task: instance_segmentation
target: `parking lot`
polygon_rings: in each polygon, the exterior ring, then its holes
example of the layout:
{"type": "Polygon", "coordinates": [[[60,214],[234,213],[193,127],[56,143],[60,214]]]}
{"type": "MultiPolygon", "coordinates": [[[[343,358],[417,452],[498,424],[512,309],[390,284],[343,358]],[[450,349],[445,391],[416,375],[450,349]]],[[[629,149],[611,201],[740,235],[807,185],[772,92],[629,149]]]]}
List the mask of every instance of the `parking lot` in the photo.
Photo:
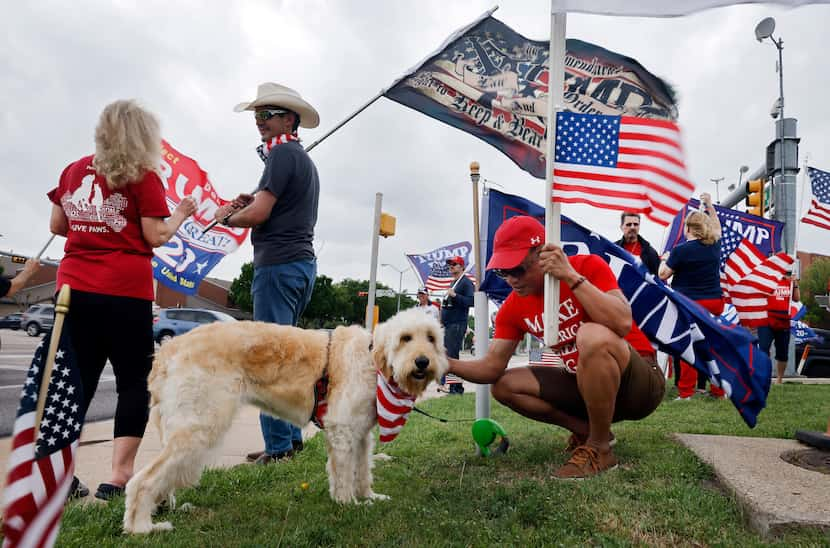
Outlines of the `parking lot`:
{"type": "MultiPolygon", "coordinates": [[[[0,329],[0,399],[0,436],[7,436],[11,434],[22,387],[35,350],[42,337],[31,337],[21,330],[0,329]]],[[[86,420],[93,421],[111,418],[114,414],[116,401],[115,384],[111,367],[108,363],[104,370],[86,420]]]]}

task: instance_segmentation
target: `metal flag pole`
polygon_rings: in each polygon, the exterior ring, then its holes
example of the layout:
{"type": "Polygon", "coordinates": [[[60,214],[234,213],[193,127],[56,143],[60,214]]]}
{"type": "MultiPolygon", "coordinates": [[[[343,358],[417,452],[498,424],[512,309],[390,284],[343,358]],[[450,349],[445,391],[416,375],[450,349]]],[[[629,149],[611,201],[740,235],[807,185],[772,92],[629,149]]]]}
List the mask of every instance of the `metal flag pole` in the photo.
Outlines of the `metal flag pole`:
{"type": "MultiPolygon", "coordinates": [[[[484,266],[482,259],[478,185],[480,178],[480,164],[474,160],[470,165],[470,177],[472,182],[474,245],[475,276],[477,281],[474,296],[474,307],[475,359],[481,359],[486,355],[489,343],[488,314],[488,303],[486,294],[481,290],[484,276],[484,266]]],[[[476,388],[476,419],[489,418],[490,414],[490,386],[486,384],[478,384],[476,388]]]]}
{"type": "Polygon", "coordinates": [[[61,334],[66,313],[69,311],[71,291],[69,284],[64,284],[59,293],[55,310],[56,315],[46,359],[44,363],[44,369],[40,387],[36,409],[35,422],[34,441],[38,439],[40,425],[44,410],[49,386],[53,370],[55,357],[60,340],[61,334]]]}
{"type": "MultiPolygon", "coordinates": [[[[490,16],[498,9],[497,5],[482,14],[472,22],[457,30],[440,45],[438,49],[431,53],[416,65],[410,69],[400,77],[394,80],[391,85],[383,89],[317,140],[310,144],[305,150],[309,152],[323,141],[345,125],[380,98],[384,96],[389,90],[412,74],[426,62],[433,57],[437,55],[451,43],[481,21],[490,16]]],[[[214,220],[205,227],[200,236],[205,234],[217,225],[218,221],[214,220]]],[[[251,194],[257,193],[255,189],[251,194]]]]}
{"type": "MultiPolygon", "coordinates": [[[[545,219],[546,241],[557,245],[561,244],[561,205],[553,202],[553,176],[556,135],[556,113],[563,108],[564,68],[566,21],[566,13],[555,11],[554,0],[551,0],[551,29],[549,53],[549,65],[550,69],[547,114],[546,179],[545,198],[545,219]]],[[[554,346],[558,341],[559,280],[545,273],[544,304],[544,342],[546,346],[554,346]]]]}
{"type": "Polygon", "coordinates": [[[39,252],[34,258],[35,260],[39,260],[40,258],[52,242],[54,239],[56,235],[52,234],[50,238],[39,252]]]}

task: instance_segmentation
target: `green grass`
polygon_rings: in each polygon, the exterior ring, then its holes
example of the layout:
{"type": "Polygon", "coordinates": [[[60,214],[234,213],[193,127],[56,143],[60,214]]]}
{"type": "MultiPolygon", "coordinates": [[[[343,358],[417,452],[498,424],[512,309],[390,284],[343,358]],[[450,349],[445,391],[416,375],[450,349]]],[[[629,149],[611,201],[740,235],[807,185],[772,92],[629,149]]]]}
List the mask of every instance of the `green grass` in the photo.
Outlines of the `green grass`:
{"type": "MultiPolygon", "coordinates": [[[[563,461],[567,434],[561,429],[527,420],[494,403],[491,415],[507,429],[512,447],[505,457],[484,459],[475,455],[468,423],[441,423],[415,413],[397,440],[381,449],[395,460],[376,464],[375,490],[393,496],[393,501],[357,506],[340,506],[330,501],[325,470],[325,447],[320,435],[292,462],[264,467],[247,465],[205,473],[199,487],[178,492],[179,503],[190,502],[197,508],[189,513],[175,512],[162,517],[172,520],[175,531],[128,538],[121,533],[123,498],[108,505],[72,503],[66,508],[58,546],[330,546],[556,546],[593,545],[610,546],[674,545],[691,546],[830,546],[828,533],[813,529],[799,529],[768,541],[748,529],[745,517],[733,498],[718,489],[711,469],[670,438],[673,432],[791,438],[797,429],[824,430],[830,411],[830,386],[788,385],[772,387],[768,403],[753,431],[745,426],[731,403],[700,398],[689,402],[674,402],[672,389],[661,407],[647,420],[616,424],[618,469],[582,483],[551,480],[552,473],[563,461]],[[300,488],[302,481],[311,484],[307,491],[300,488]]],[[[421,407],[433,414],[450,418],[469,418],[475,415],[474,395],[426,401],[421,407]]]]}

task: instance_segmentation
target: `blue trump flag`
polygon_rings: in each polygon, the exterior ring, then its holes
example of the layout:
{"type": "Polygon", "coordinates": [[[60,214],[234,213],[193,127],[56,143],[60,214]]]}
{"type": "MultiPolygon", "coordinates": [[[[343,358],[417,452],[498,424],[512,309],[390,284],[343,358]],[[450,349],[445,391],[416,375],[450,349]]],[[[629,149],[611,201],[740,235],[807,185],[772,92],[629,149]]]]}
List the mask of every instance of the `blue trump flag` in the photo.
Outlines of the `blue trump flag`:
{"type": "MultiPolygon", "coordinates": [[[[769,357],[759,349],[756,340],[748,330],[713,316],[698,304],[673,290],[656,277],[650,274],[640,260],[610,241],[563,216],[561,226],[562,247],[568,255],[593,254],[601,257],[608,262],[617,279],[620,288],[630,304],[634,321],[651,342],[664,352],[684,360],[709,377],[712,382],[723,389],[748,426],[754,427],[759,413],[765,406],[771,378],[771,363],[769,357]]],[[[545,216],[542,207],[522,198],[505,194],[491,189],[488,195],[487,258],[491,257],[493,236],[499,225],[505,220],[516,215],[545,216]]],[[[488,273],[481,288],[494,300],[502,301],[511,290],[504,281],[488,273]]]]}
{"type": "MultiPolygon", "coordinates": [[[[781,240],[784,223],[727,208],[714,206],[722,225],[730,229],[742,237],[748,239],[765,256],[770,256],[783,250],[781,240]]],[[[699,201],[695,199],[690,199],[686,206],[679,211],[671,224],[664,251],[669,251],[678,245],[686,241],[683,228],[687,217],[691,212],[699,209],[700,205],[699,201]]],[[[724,259],[728,252],[722,248],[724,259]]],[[[729,251],[734,250],[734,245],[729,251]]]]}

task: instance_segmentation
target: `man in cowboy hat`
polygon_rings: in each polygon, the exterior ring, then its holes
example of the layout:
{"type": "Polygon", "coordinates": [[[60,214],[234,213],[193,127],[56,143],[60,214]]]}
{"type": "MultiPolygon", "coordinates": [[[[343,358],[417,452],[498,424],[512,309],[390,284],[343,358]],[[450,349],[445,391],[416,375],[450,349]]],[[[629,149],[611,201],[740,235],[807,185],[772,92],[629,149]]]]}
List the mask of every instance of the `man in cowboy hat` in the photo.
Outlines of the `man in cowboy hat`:
{"type": "MultiPolygon", "coordinates": [[[[297,133],[298,127],[313,128],[319,126],[319,116],[315,109],[294,90],[271,82],[258,85],[257,96],[253,101],[240,103],[233,109],[237,112],[252,111],[261,139],[257,151],[265,166],[255,194],[240,194],[233,202],[217,209],[214,217],[223,225],[233,227],[251,227],[251,240],[254,250],[254,274],[251,288],[255,320],[295,326],[311,297],[316,276],[316,260],[312,243],[318,210],[319,182],[316,167],[300,143],[297,133]]],[[[265,446],[264,452],[249,453],[248,458],[260,464],[267,464],[291,457],[302,448],[301,430],[290,423],[262,414],[260,420],[265,446]]]]}

